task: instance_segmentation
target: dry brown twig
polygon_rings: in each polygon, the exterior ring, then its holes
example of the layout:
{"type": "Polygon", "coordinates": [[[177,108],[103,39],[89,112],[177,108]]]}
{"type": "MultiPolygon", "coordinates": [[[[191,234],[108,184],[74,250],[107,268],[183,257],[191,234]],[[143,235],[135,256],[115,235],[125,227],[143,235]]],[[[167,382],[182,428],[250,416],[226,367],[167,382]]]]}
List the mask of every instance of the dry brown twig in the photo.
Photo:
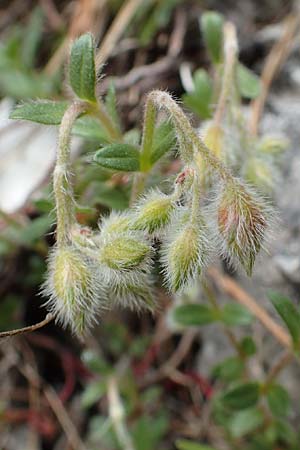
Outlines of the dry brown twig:
{"type": "Polygon", "coordinates": [[[292,342],[290,337],[284,329],[272,319],[265,309],[258,305],[255,299],[245,292],[231,277],[221,274],[216,268],[212,267],[208,270],[208,274],[217,285],[221,289],[249,310],[265,327],[280,343],[290,351],[292,351],[292,342]]]}
{"type": "Polygon", "coordinates": [[[11,330],[2,332],[0,332],[0,339],[11,337],[29,332],[31,332],[39,329],[43,327],[49,323],[54,320],[55,316],[53,314],[49,313],[45,316],[47,317],[40,322],[39,322],[33,325],[32,325],[18,329],[11,330]]]}
{"type": "Polygon", "coordinates": [[[101,67],[107,60],[111,54],[115,46],[119,40],[130,21],[133,17],[139,7],[143,2],[143,0],[127,0],[122,6],[106,34],[101,44],[96,56],[96,70],[98,71],[101,67]]]}
{"type": "Polygon", "coordinates": [[[251,111],[249,123],[249,127],[251,132],[254,136],[257,135],[259,123],[269,91],[271,85],[276,75],[289,55],[292,48],[292,41],[299,26],[300,20],[299,14],[294,14],[287,17],[285,21],[284,31],[280,39],[275,43],[268,56],[265,63],[261,77],[262,89],[259,97],[252,102],[251,107],[251,111]]]}

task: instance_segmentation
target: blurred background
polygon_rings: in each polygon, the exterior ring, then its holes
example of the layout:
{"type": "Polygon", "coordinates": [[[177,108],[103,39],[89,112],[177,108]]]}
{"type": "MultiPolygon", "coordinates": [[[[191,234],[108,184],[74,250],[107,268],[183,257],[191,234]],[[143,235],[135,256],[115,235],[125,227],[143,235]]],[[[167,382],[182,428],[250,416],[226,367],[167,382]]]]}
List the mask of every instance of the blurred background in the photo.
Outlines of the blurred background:
{"type": "MultiPolygon", "coordinates": [[[[296,308],[299,297],[300,275],[300,151],[300,8],[297,0],[70,0],[0,0],[0,330],[4,331],[37,323],[46,317],[39,288],[44,279],[48,250],[54,243],[54,221],[51,182],[57,136],[57,127],[10,120],[9,115],[16,104],[31,99],[65,100],[71,96],[64,77],[71,42],[87,30],[93,33],[103,64],[98,86],[99,95],[107,96],[113,83],[122,130],[136,136],[140,133],[145,96],[152,89],[166,89],[181,101],[195,127],[201,127],[210,116],[197,92],[197,73],[203,68],[210,74],[213,67],[199,26],[204,11],[216,11],[235,24],[238,34],[240,63],[252,72],[245,78],[241,114],[252,119],[256,133],[269,133],[285,144],[272,178],[272,198],[280,218],[267,254],[261,256],[251,279],[216,261],[206,287],[196,287],[186,294],[189,302],[201,302],[205,296],[212,296],[221,305],[244,296],[262,306],[277,324],[280,320],[267,298],[269,289],[285,295],[296,308]]],[[[220,325],[211,318],[196,328],[189,319],[178,327],[171,318],[172,310],[186,300],[172,297],[163,288],[157,287],[159,307],[155,314],[115,310],[104,315],[90,337],[82,343],[69,332],[51,323],[36,332],[0,340],[0,450],[7,450],[270,450],[300,450],[300,416],[299,363],[293,361],[289,352],[281,357],[284,345],[244,308],[234,309],[220,325]],[[251,402],[239,411],[224,412],[217,400],[232,383],[250,378],[261,385],[271,376],[270,394],[257,405],[251,402]],[[279,368],[272,367],[279,357],[279,368]],[[245,377],[245,366],[251,373],[245,377]]],[[[77,217],[81,223],[96,226],[98,219],[112,209],[122,211],[129,205],[130,176],[112,173],[88,162],[90,154],[101,146],[102,134],[92,123],[88,131],[78,123],[72,144],[76,195],[79,205],[77,217]]],[[[175,154],[165,158],[153,175],[152,184],[164,186],[164,179],[179,171],[175,154]]]]}

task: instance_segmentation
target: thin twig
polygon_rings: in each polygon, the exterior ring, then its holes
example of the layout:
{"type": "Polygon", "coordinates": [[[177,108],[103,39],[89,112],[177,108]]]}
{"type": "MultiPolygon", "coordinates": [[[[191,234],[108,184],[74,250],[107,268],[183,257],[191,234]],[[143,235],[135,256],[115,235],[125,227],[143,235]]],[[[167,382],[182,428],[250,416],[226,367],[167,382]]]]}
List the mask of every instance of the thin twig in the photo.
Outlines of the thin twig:
{"type": "Polygon", "coordinates": [[[255,299],[253,298],[238,285],[233,279],[228,276],[222,274],[215,268],[211,267],[208,271],[209,276],[214,280],[217,285],[241,304],[246,307],[249,311],[257,317],[260,321],[273,335],[281,344],[289,350],[293,349],[291,339],[287,332],[278,324],[272,319],[265,309],[258,305],[255,299]]]}
{"type": "Polygon", "coordinates": [[[21,328],[2,332],[0,332],[0,339],[10,337],[21,334],[29,332],[32,332],[39,329],[43,327],[49,323],[54,320],[55,316],[53,314],[49,313],[48,313],[45,318],[45,319],[40,322],[36,323],[36,324],[21,328]]]}
{"type": "Polygon", "coordinates": [[[289,55],[292,48],[291,44],[294,36],[299,25],[300,20],[299,15],[295,14],[288,17],[285,22],[284,32],[279,40],[275,43],[267,57],[261,77],[262,88],[259,97],[252,102],[249,126],[251,132],[254,136],[257,135],[259,122],[261,117],[271,84],[274,78],[289,55]]]}
{"type": "Polygon", "coordinates": [[[124,31],[136,12],[139,7],[143,2],[143,0],[127,0],[123,5],[120,10],[118,14],[111,25],[104,38],[96,56],[96,70],[98,71],[102,65],[106,62],[124,31]]]}
{"type": "Polygon", "coordinates": [[[291,361],[293,358],[293,353],[290,351],[284,351],[279,357],[277,361],[275,362],[268,375],[266,379],[265,384],[270,384],[279,374],[291,361]]]}
{"type": "Polygon", "coordinates": [[[59,397],[51,386],[47,386],[44,390],[44,394],[51,408],[55,414],[61,425],[64,431],[69,442],[75,450],[87,450],[87,448],[80,437],[76,428],[59,397]]]}

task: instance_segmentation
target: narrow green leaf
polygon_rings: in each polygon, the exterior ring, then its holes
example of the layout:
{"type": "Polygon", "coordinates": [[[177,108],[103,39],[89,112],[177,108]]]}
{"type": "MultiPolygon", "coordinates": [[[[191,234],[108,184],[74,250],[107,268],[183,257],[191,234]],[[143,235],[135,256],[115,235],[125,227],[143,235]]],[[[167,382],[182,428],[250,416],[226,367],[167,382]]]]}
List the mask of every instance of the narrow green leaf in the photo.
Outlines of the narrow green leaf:
{"type": "Polygon", "coordinates": [[[242,96],[246,98],[253,99],[257,97],[260,94],[261,88],[260,78],[253,72],[247,68],[247,67],[240,63],[238,63],[236,69],[237,83],[239,91],[242,96]]]}
{"type": "Polygon", "coordinates": [[[269,293],[269,297],[271,301],[277,312],[285,323],[290,333],[295,344],[299,343],[300,337],[300,314],[290,299],[280,294],[273,292],[269,293]]]}
{"type": "Polygon", "coordinates": [[[195,304],[185,304],[187,305],[182,305],[175,308],[172,312],[172,317],[175,322],[180,325],[185,326],[197,326],[209,324],[216,320],[216,314],[215,310],[205,305],[195,304]]]}
{"type": "Polygon", "coordinates": [[[68,102],[58,102],[42,100],[41,101],[29,102],[24,103],[19,105],[12,111],[10,115],[10,119],[26,120],[48,125],[59,125],[62,119],[63,115],[66,110],[68,106],[68,102]]]}
{"type": "Polygon", "coordinates": [[[234,415],[230,421],[229,426],[230,431],[234,438],[240,438],[251,432],[255,431],[259,427],[264,423],[264,417],[263,412],[256,408],[247,409],[239,412],[234,415]]]}
{"type": "Polygon", "coordinates": [[[87,100],[92,102],[96,102],[95,92],[96,76],[94,54],[94,44],[92,35],[90,33],[86,33],[78,38],[72,45],[69,66],[69,76],[70,84],[74,92],[80,99],[87,100]]]}
{"type": "Polygon", "coordinates": [[[189,440],[188,440],[181,439],[176,441],[176,446],[178,450],[215,450],[215,449],[211,447],[204,444],[197,443],[189,440]]]}
{"type": "Polygon", "coordinates": [[[174,145],[176,141],[174,127],[170,121],[164,121],[154,130],[153,146],[151,154],[151,163],[153,164],[159,160],[164,154],[171,150],[174,145]]]}
{"type": "Polygon", "coordinates": [[[269,407],[272,412],[275,416],[284,416],[288,414],[290,407],[290,400],[289,395],[285,388],[278,384],[273,384],[268,387],[267,393],[267,399],[269,407]]]}
{"type": "Polygon", "coordinates": [[[140,165],[139,159],[140,155],[137,148],[128,144],[113,144],[98,150],[94,156],[94,161],[101,166],[112,170],[129,172],[134,171],[139,171],[140,165]]]}
{"type": "Polygon", "coordinates": [[[37,48],[41,40],[43,29],[44,15],[42,10],[40,7],[36,7],[32,13],[24,34],[24,38],[22,42],[22,53],[21,51],[22,61],[23,65],[27,68],[32,68],[34,64],[37,53],[37,48]]]}
{"type": "Polygon", "coordinates": [[[211,107],[213,99],[213,88],[212,83],[207,72],[203,69],[198,69],[195,73],[193,77],[194,83],[194,91],[188,93],[183,96],[183,100],[187,107],[188,107],[203,119],[207,119],[211,118],[212,114],[212,109],[211,107]]]}
{"type": "Polygon", "coordinates": [[[241,383],[230,389],[220,398],[224,406],[232,410],[240,410],[249,408],[255,405],[259,398],[259,384],[255,382],[250,382],[246,383],[241,383]]]}
{"type": "Polygon", "coordinates": [[[216,12],[209,11],[203,13],[200,20],[200,25],[207,50],[212,60],[215,64],[222,62],[223,48],[223,16],[216,12]]]}
{"type": "Polygon", "coordinates": [[[252,322],[253,318],[253,315],[244,307],[243,306],[236,303],[227,303],[222,310],[221,319],[226,325],[248,325],[252,322]]]}

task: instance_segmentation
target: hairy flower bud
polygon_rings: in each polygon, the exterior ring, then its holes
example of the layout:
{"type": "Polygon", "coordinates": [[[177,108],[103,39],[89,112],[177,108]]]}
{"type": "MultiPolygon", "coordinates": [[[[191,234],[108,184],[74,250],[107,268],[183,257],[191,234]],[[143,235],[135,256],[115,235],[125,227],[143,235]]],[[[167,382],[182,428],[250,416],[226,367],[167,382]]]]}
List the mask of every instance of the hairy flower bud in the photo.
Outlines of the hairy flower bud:
{"type": "Polygon", "coordinates": [[[222,128],[218,125],[216,125],[213,123],[209,123],[204,132],[203,137],[204,142],[206,145],[216,157],[221,158],[222,158],[222,150],[224,139],[224,132],[222,128]]]}
{"type": "Polygon", "coordinates": [[[209,253],[209,246],[207,238],[207,229],[203,217],[199,215],[196,220],[188,221],[189,215],[188,211],[184,211],[183,215],[173,222],[168,235],[168,237],[162,248],[162,263],[164,267],[164,272],[169,289],[176,292],[185,288],[197,279],[206,264],[209,253]]]}
{"type": "Polygon", "coordinates": [[[231,260],[235,257],[239,260],[249,276],[251,275],[256,256],[260,250],[264,239],[268,222],[268,208],[265,202],[259,197],[249,188],[237,181],[227,183],[224,187],[217,201],[217,221],[218,229],[221,240],[222,253],[231,260]]]}
{"type": "Polygon", "coordinates": [[[253,157],[249,158],[245,165],[244,170],[244,176],[246,180],[263,191],[268,192],[272,191],[274,184],[275,179],[278,179],[278,174],[276,169],[269,158],[253,157]]]}
{"type": "Polygon", "coordinates": [[[100,249],[99,261],[112,269],[121,270],[129,270],[135,268],[145,260],[150,254],[151,248],[147,243],[142,241],[135,236],[129,233],[120,235],[116,234],[105,241],[100,249]]]}
{"type": "Polygon", "coordinates": [[[132,224],[132,228],[138,230],[142,230],[146,231],[151,234],[161,231],[169,222],[173,211],[175,206],[175,202],[171,196],[168,196],[157,190],[154,190],[148,194],[137,204],[135,213],[133,219],[132,224]]]}
{"type": "Polygon", "coordinates": [[[112,212],[109,216],[102,219],[101,223],[99,223],[99,227],[101,231],[102,236],[106,235],[108,236],[114,233],[122,233],[129,230],[131,219],[130,214],[121,212],[123,213],[112,212]]]}
{"type": "Polygon", "coordinates": [[[75,333],[82,336],[87,330],[96,320],[96,314],[99,304],[99,297],[101,290],[98,274],[92,262],[84,256],[76,249],[72,247],[66,247],[62,248],[55,248],[52,252],[49,259],[48,276],[43,288],[43,293],[51,298],[45,303],[63,325],[69,325],[75,333]]]}
{"type": "Polygon", "coordinates": [[[283,152],[288,146],[288,140],[284,138],[280,137],[264,136],[258,143],[258,150],[259,152],[271,155],[277,155],[283,152]]]}

